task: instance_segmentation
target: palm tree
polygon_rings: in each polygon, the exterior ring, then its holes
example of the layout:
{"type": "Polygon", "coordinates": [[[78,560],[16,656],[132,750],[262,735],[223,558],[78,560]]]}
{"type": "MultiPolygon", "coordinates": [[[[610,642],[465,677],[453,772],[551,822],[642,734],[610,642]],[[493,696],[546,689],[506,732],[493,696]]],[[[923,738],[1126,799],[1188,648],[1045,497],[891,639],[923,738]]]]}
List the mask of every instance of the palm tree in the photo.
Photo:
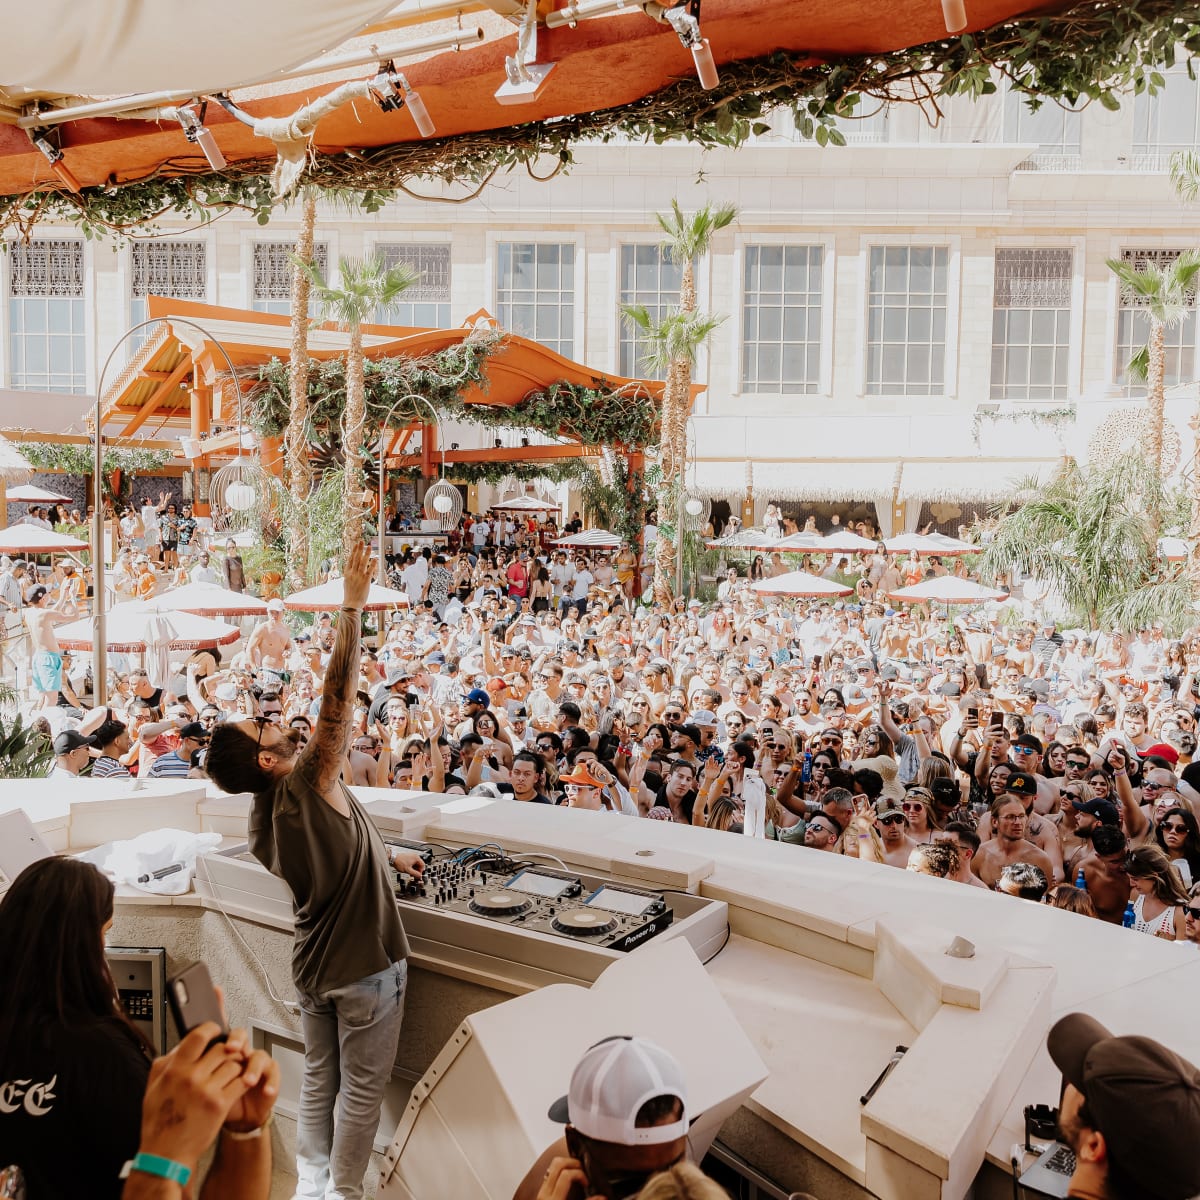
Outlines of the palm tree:
{"type": "Polygon", "coordinates": [[[346,554],[361,540],[366,511],[362,474],[365,409],[364,359],[361,327],[378,309],[395,303],[401,294],[419,281],[419,272],[402,263],[388,269],[379,256],[368,260],[340,259],[341,288],[331,288],[314,264],[306,268],[321,312],[350,333],[345,360],[346,397],[342,433],[345,467],[343,494],[343,549],[346,554]]]}
{"type": "Polygon", "coordinates": [[[303,191],[301,222],[293,255],[289,373],[289,419],[285,434],[285,452],[292,503],[288,508],[290,554],[288,559],[289,581],[293,590],[303,587],[307,577],[308,540],[303,505],[312,487],[307,429],[309,361],[308,350],[309,304],[312,279],[310,272],[314,265],[314,240],[317,205],[316,188],[306,187],[303,191]]]}
{"type": "MultiPolygon", "coordinates": [[[[1151,263],[1131,263],[1116,259],[1107,259],[1107,264],[1117,277],[1122,287],[1140,302],[1149,319],[1150,328],[1148,344],[1130,363],[1129,370],[1135,374],[1144,374],[1147,382],[1148,425],[1145,446],[1146,458],[1156,472],[1161,472],[1165,400],[1165,330],[1181,322],[1194,306],[1197,277],[1200,272],[1200,252],[1183,253],[1167,266],[1151,263]]],[[[1154,538],[1158,535],[1157,514],[1152,514],[1154,538]]]]}
{"type": "Polygon", "coordinates": [[[1090,627],[1140,628],[1158,619],[1177,631],[1192,618],[1188,606],[1179,604],[1179,581],[1159,576],[1156,534],[1166,502],[1159,473],[1135,450],[1104,466],[1092,466],[1085,470],[1070,460],[1051,481],[1039,487],[1033,480],[1017,484],[1015,510],[1006,505],[995,514],[1000,518],[996,533],[980,560],[980,573],[993,578],[1028,574],[1049,584],[1073,618],[1087,621],[1090,627]]]}
{"type": "Polygon", "coordinates": [[[732,223],[738,212],[733,205],[708,206],[687,215],[674,200],[670,214],[655,214],[665,237],[663,248],[670,260],[681,267],[679,308],[656,324],[644,308],[629,305],[623,309],[632,326],[647,336],[651,344],[648,360],[653,369],[665,370],[666,382],[663,399],[660,468],[656,490],[658,534],[655,545],[654,591],[658,603],[670,603],[675,552],[677,495],[687,468],[687,425],[691,404],[691,379],[700,347],[723,318],[712,318],[696,313],[695,262],[707,252],[716,233],[732,223]]]}
{"type": "MultiPolygon", "coordinates": [[[[1197,411],[1190,422],[1193,433],[1192,459],[1190,472],[1191,512],[1188,534],[1189,551],[1187,572],[1192,588],[1192,598],[1200,602],[1200,397],[1198,397],[1197,411]]],[[[1185,151],[1172,155],[1170,166],[1170,177],[1177,193],[1185,203],[1193,203],[1200,195],[1200,153],[1185,151]]]]}

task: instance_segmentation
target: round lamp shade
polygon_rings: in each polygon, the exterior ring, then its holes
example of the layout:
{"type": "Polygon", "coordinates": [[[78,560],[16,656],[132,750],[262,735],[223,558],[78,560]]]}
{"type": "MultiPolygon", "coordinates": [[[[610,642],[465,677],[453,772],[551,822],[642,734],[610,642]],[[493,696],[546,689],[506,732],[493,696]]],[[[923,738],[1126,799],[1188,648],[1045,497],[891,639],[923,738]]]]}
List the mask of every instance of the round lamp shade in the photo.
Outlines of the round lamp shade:
{"type": "Polygon", "coordinates": [[[234,482],[225,490],[225,501],[229,508],[242,513],[254,507],[256,500],[256,495],[254,489],[246,483],[234,482]]]}
{"type": "Polygon", "coordinates": [[[433,498],[432,503],[433,508],[439,513],[444,514],[452,511],[454,505],[453,501],[449,496],[442,494],[438,494],[433,498]]]}
{"type": "Polygon", "coordinates": [[[687,500],[685,504],[685,509],[688,514],[694,517],[699,516],[702,512],[704,508],[703,501],[694,497],[687,500]]]}
{"type": "Polygon", "coordinates": [[[425,514],[428,519],[437,521],[443,531],[453,528],[457,523],[463,512],[463,500],[460,490],[443,479],[439,479],[428,488],[425,494],[423,504],[425,514]]]}

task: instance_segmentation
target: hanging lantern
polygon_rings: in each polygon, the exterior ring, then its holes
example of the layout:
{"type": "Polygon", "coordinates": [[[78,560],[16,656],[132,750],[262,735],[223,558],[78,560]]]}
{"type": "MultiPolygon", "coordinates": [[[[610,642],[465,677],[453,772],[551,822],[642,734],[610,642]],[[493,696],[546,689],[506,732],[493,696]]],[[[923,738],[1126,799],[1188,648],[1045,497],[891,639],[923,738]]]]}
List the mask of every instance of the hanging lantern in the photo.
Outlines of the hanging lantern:
{"type": "Polygon", "coordinates": [[[241,482],[234,482],[225,490],[225,502],[230,509],[240,512],[245,512],[253,508],[256,502],[256,495],[254,489],[248,484],[241,482]]]}
{"type": "Polygon", "coordinates": [[[443,479],[439,479],[427,489],[423,503],[424,512],[428,519],[437,521],[443,531],[453,528],[461,517],[463,510],[463,502],[460,490],[443,479]]]}
{"type": "Polygon", "coordinates": [[[693,497],[687,500],[685,504],[685,509],[688,514],[693,517],[697,517],[702,513],[704,506],[703,501],[697,498],[693,497]]]}

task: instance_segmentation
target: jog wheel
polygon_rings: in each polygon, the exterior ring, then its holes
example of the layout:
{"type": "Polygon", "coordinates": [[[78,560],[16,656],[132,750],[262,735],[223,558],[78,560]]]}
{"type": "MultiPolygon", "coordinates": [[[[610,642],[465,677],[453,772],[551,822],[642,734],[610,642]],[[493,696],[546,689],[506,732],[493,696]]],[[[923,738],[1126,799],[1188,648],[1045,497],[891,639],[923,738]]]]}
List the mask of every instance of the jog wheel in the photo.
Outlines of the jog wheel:
{"type": "Polygon", "coordinates": [[[553,928],[560,933],[577,937],[608,933],[616,924],[615,918],[607,912],[585,908],[567,910],[554,919],[553,928]]]}
{"type": "Polygon", "coordinates": [[[509,916],[519,914],[531,908],[531,901],[515,893],[504,891],[480,893],[470,903],[470,910],[478,914],[493,917],[509,916]]]}

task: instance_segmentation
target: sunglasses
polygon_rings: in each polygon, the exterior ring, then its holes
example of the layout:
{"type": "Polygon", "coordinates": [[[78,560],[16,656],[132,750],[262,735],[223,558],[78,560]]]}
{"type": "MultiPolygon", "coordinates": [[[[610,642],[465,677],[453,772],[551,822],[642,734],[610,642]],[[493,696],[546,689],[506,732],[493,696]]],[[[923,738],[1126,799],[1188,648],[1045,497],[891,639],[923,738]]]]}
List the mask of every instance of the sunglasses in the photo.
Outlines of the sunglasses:
{"type": "Polygon", "coordinates": [[[907,819],[903,814],[897,813],[892,813],[879,818],[879,824],[884,825],[903,824],[907,824],[907,819]]]}
{"type": "Polygon", "coordinates": [[[1034,749],[1030,747],[1017,746],[1013,748],[1013,753],[1021,755],[1032,755],[1036,753],[1034,749]]]}
{"type": "Polygon", "coordinates": [[[1196,907],[1185,907],[1184,910],[1185,916],[1195,920],[1200,920],[1200,908],[1196,907]]]}
{"type": "Polygon", "coordinates": [[[821,824],[810,822],[808,828],[815,833],[822,833],[835,838],[837,835],[834,830],[821,824]]]}
{"type": "Polygon", "coordinates": [[[1187,833],[1188,829],[1186,825],[1182,823],[1170,822],[1172,823],[1165,823],[1162,827],[1164,831],[1183,833],[1187,833]]]}
{"type": "Polygon", "coordinates": [[[1065,766],[1070,769],[1086,770],[1090,764],[1089,762],[1080,761],[1066,760],[1065,766]]]}
{"type": "Polygon", "coordinates": [[[919,802],[902,802],[901,807],[904,812],[918,812],[923,811],[924,805],[919,802]]]}
{"type": "Polygon", "coordinates": [[[1143,783],[1142,788],[1143,792],[1151,790],[1159,791],[1166,790],[1166,785],[1156,783],[1149,781],[1143,783]]]}

